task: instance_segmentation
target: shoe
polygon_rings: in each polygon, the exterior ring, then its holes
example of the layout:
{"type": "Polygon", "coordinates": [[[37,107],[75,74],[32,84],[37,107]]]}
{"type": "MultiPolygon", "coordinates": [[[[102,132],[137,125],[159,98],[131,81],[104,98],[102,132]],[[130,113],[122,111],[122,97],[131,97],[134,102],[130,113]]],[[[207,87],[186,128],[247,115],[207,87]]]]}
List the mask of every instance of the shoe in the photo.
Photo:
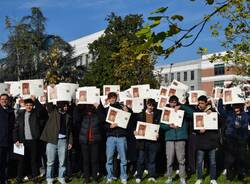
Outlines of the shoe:
{"type": "Polygon", "coordinates": [[[135,182],[137,183],[141,183],[141,179],[140,178],[136,178],[135,182]]]}
{"type": "Polygon", "coordinates": [[[127,180],[126,179],[122,179],[121,182],[123,184],[127,184],[127,180]]]}
{"type": "Polygon", "coordinates": [[[180,178],[180,184],[186,184],[186,182],[185,178],[180,178]]]}
{"type": "Polygon", "coordinates": [[[150,177],[149,179],[148,177],[148,182],[156,182],[156,179],[154,177],[150,177]]]}
{"type": "Polygon", "coordinates": [[[112,183],[113,180],[111,179],[107,179],[106,183],[112,183]]]}
{"type": "Polygon", "coordinates": [[[200,179],[199,179],[194,183],[197,184],[202,184],[202,180],[200,179]]]}
{"type": "Polygon", "coordinates": [[[165,184],[172,184],[172,178],[168,178],[165,182],[165,184]]]}
{"type": "Polygon", "coordinates": [[[176,170],[176,175],[179,175],[179,170],[176,170]]]}
{"type": "Polygon", "coordinates": [[[217,181],[216,180],[212,180],[211,179],[210,184],[217,184],[217,181]]]}
{"type": "Polygon", "coordinates": [[[224,169],[222,173],[222,175],[226,175],[227,173],[227,169],[224,169]]]}

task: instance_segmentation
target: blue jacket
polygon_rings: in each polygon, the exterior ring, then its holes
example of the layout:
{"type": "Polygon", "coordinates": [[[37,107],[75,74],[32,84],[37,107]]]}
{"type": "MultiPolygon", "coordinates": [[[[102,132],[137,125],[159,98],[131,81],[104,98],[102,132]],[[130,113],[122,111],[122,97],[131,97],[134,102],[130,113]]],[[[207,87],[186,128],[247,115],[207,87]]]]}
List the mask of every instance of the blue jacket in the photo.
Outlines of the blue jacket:
{"type": "Polygon", "coordinates": [[[222,101],[220,98],[218,105],[218,110],[220,114],[225,121],[225,136],[228,137],[236,139],[242,141],[246,141],[248,137],[248,125],[250,121],[250,117],[247,113],[243,111],[240,113],[241,119],[239,128],[238,129],[235,125],[236,119],[236,114],[231,110],[225,110],[222,103],[222,101]]]}
{"type": "Polygon", "coordinates": [[[185,111],[184,117],[182,125],[182,127],[178,128],[170,128],[169,125],[161,123],[160,125],[161,129],[165,130],[165,141],[169,141],[186,140],[188,137],[188,125],[186,119],[186,118],[190,118],[190,120],[193,116],[193,111],[189,106],[185,105],[181,105],[181,107],[180,109],[185,111]]]}

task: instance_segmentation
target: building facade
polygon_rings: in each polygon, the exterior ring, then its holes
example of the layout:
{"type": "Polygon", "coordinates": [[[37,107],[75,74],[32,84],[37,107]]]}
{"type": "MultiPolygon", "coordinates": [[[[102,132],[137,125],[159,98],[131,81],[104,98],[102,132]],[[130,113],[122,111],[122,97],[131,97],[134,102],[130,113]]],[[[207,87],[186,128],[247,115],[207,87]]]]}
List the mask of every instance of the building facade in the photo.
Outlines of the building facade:
{"type": "Polygon", "coordinates": [[[235,66],[231,63],[228,64],[220,61],[214,62],[212,63],[208,61],[211,56],[211,54],[205,55],[201,58],[196,60],[181,62],[182,63],[173,63],[156,67],[155,72],[154,70],[155,75],[161,76],[161,84],[166,86],[170,84],[174,78],[175,79],[189,86],[189,90],[203,90],[207,91],[208,95],[211,95],[213,88],[219,86],[223,86],[225,81],[231,81],[236,79],[241,81],[250,80],[250,76],[241,76],[236,74],[235,66]]]}

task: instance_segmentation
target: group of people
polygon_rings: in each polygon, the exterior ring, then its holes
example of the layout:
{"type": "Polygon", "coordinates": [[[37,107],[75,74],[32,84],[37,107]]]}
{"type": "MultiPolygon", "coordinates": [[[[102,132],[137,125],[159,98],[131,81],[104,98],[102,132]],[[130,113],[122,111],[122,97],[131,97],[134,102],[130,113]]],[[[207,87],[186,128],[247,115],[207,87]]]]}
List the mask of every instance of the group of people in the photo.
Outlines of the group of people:
{"type": "Polygon", "coordinates": [[[8,168],[11,154],[13,154],[13,144],[18,147],[24,145],[24,155],[17,155],[17,165],[16,184],[22,183],[25,175],[30,175],[33,182],[40,183],[40,168],[44,167],[46,171],[46,180],[48,184],[52,184],[56,177],[61,184],[66,184],[65,176],[70,176],[75,172],[81,172],[84,177],[84,183],[98,182],[100,176],[106,176],[106,183],[111,183],[115,178],[120,177],[121,183],[126,184],[128,180],[128,175],[135,176],[135,183],[141,183],[146,169],[148,172],[146,177],[149,182],[157,182],[157,177],[164,172],[167,177],[166,184],[173,184],[174,170],[179,170],[179,184],[187,184],[187,175],[197,173],[197,179],[195,184],[201,184],[203,180],[203,169],[207,166],[212,184],[216,184],[219,171],[225,169],[228,183],[236,178],[242,182],[247,171],[246,160],[246,154],[248,146],[248,127],[250,120],[248,105],[244,104],[223,105],[222,99],[218,99],[215,106],[203,95],[198,98],[198,105],[194,106],[189,105],[188,100],[182,105],[177,96],[171,96],[167,106],[175,110],[184,110],[184,117],[181,127],[170,124],[161,123],[161,111],[157,109],[157,102],[153,99],[145,99],[145,107],[141,113],[133,113],[132,109],[117,101],[118,97],[115,92],[109,92],[106,104],[82,104],[76,105],[70,102],[58,101],[54,104],[47,103],[43,105],[33,96],[24,100],[25,109],[13,109],[14,100],[6,94],[1,94],[0,99],[0,184],[6,184],[9,176],[8,168]],[[193,112],[205,112],[209,114],[213,112],[218,112],[218,130],[193,130],[193,112]],[[110,106],[132,113],[126,129],[120,127],[115,123],[111,124],[105,121],[110,106]],[[138,134],[136,127],[138,121],[160,125],[160,131],[156,135],[156,141],[134,138],[138,134]],[[224,156],[218,168],[218,152],[224,156]]]}

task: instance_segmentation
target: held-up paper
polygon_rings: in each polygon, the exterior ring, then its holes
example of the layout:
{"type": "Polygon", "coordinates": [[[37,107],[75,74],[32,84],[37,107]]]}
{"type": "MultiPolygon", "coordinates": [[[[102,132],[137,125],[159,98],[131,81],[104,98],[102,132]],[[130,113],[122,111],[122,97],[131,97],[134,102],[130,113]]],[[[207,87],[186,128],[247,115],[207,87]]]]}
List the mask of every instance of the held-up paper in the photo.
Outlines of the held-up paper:
{"type": "Polygon", "coordinates": [[[162,112],[161,117],[161,123],[168,124],[168,125],[170,124],[174,124],[175,126],[182,127],[182,124],[184,115],[184,111],[182,110],[177,110],[177,113],[174,108],[165,107],[162,112]]]}
{"type": "Polygon", "coordinates": [[[14,144],[13,149],[13,153],[19,154],[20,155],[24,155],[24,146],[22,142],[21,145],[20,143],[18,147],[16,144],[14,144]]]}
{"type": "Polygon", "coordinates": [[[77,103],[80,104],[95,104],[95,103],[99,104],[100,102],[100,89],[95,87],[80,87],[82,88],[78,88],[76,95],[77,103]]]}
{"type": "Polygon", "coordinates": [[[104,85],[103,88],[103,95],[105,96],[109,94],[110,92],[114,92],[118,94],[120,91],[120,85],[104,85]]]}
{"type": "Polygon", "coordinates": [[[245,99],[244,98],[245,96],[242,90],[238,87],[235,87],[231,88],[224,88],[223,93],[223,104],[232,104],[241,103],[245,103],[245,99]]]}
{"type": "Polygon", "coordinates": [[[120,127],[126,129],[131,115],[131,113],[115,108],[110,106],[108,112],[106,119],[106,123],[107,122],[111,124],[115,124],[114,123],[118,125],[118,127],[120,127]]]}
{"type": "Polygon", "coordinates": [[[144,106],[144,99],[138,98],[129,98],[125,100],[124,103],[127,107],[131,108],[134,113],[139,113],[143,110],[144,106]]]}
{"type": "Polygon", "coordinates": [[[150,86],[149,84],[144,84],[146,85],[139,85],[131,86],[131,92],[130,92],[132,96],[132,98],[141,98],[145,99],[149,98],[149,94],[150,86]]]}
{"type": "Polygon", "coordinates": [[[29,98],[30,98],[31,95],[33,95],[37,97],[42,96],[44,92],[44,90],[43,79],[36,79],[32,80],[21,80],[20,83],[20,94],[24,99],[29,98]]]}
{"type": "Polygon", "coordinates": [[[197,105],[198,103],[198,98],[203,95],[206,96],[207,96],[207,95],[206,91],[200,90],[195,90],[187,92],[189,93],[189,99],[188,97],[189,101],[189,104],[192,105],[197,105]]]}
{"type": "Polygon", "coordinates": [[[159,132],[159,128],[160,126],[156,124],[149,123],[138,121],[137,120],[137,124],[136,131],[138,135],[135,136],[137,140],[138,139],[143,139],[156,141],[157,139],[157,137],[159,132]]]}
{"type": "Polygon", "coordinates": [[[193,113],[193,120],[194,126],[194,130],[206,129],[207,130],[217,130],[218,128],[218,114],[217,112],[213,112],[209,114],[208,114],[205,112],[195,112],[197,113],[193,113]]]}

